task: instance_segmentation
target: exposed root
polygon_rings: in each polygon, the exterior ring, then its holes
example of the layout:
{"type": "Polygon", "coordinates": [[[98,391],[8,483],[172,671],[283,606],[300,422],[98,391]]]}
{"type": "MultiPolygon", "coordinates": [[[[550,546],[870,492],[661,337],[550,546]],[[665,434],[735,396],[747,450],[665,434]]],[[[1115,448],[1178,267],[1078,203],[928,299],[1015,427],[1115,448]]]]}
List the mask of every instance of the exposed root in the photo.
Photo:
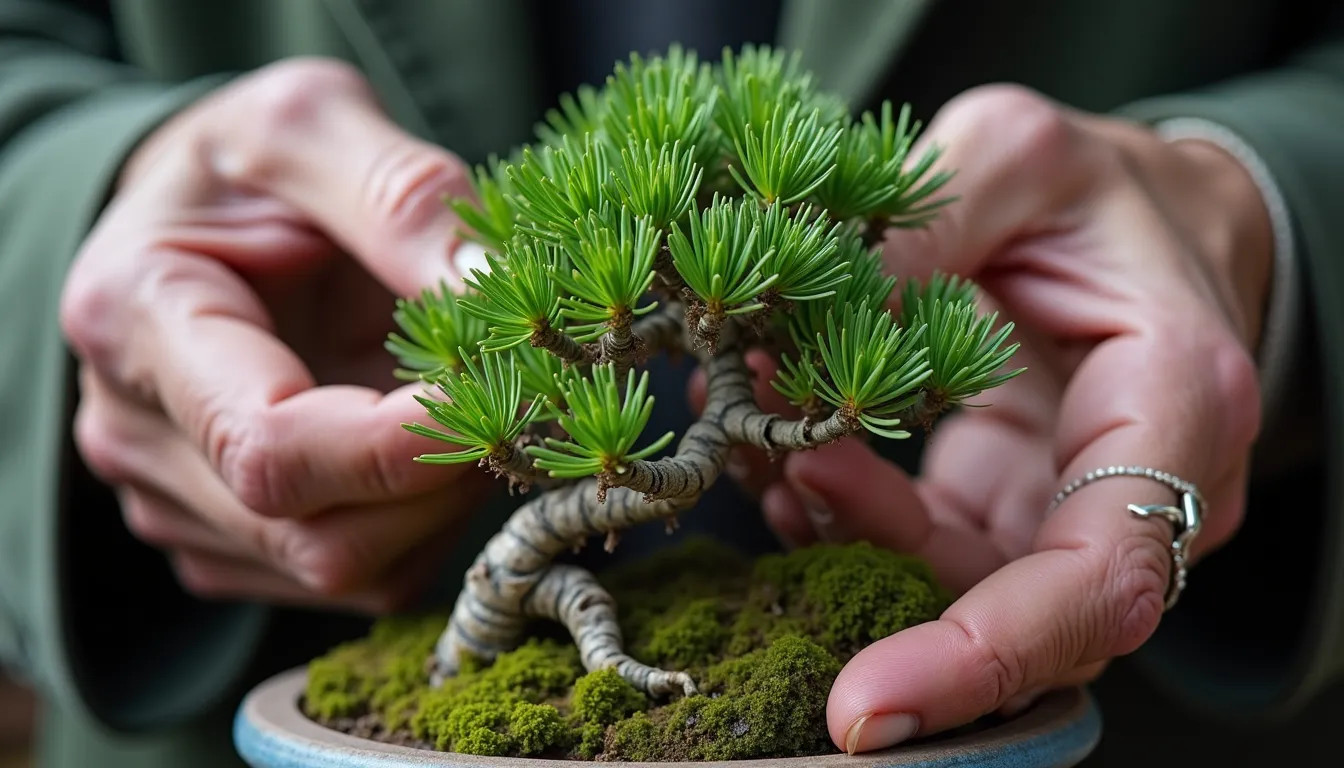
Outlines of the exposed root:
{"type": "Polygon", "coordinates": [[[640,494],[621,488],[611,488],[605,503],[598,503],[595,478],[552,490],[520,506],[485,547],[468,573],[448,624],[437,643],[431,681],[436,686],[458,670],[463,653],[486,662],[517,645],[527,622],[524,603],[551,569],[553,560],[560,554],[581,544],[587,537],[625,529],[654,520],[665,519],[694,504],[696,497],[648,504],[641,501],[640,494]]]}
{"type": "Polygon", "coordinates": [[[593,575],[584,569],[567,565],[556,565],[549,568],[523,604],[524,612],[529,616],[559,621],[569,630],[578,648],[583,666],[590,671],[614,666],[621,676],[638,689],[654,698],[680,693],[689,697],[698,691],[691,678],[683,672],[666,671],[640,663],[625,653],[617,619],[615,602],[593,575]]]}

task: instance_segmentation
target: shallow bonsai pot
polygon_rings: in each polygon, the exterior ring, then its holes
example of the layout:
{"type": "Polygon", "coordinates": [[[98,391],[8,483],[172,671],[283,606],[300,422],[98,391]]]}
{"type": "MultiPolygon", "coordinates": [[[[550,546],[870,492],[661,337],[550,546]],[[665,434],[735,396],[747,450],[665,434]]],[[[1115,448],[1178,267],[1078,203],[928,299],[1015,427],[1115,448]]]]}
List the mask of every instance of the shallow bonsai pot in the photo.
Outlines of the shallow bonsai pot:
{"type": "MultiPolygon", "coordinates": [[[[715,763],[657,763],[629,764],[673,768],[748,764],[819,768],[936,768],[973,765],[982,768],[1057,768],[1076,765],[1094,749],[1100,737],[1101,718],[1092,698],[1082,687],[1050,693],[1015,718],[966,730],[956,735],[926,739],[882,752],[854,756],[836,755],[715,763]]],[[[580,761],[483,757],[408,748],[355,737],[319,725],[303,714],[299,704],[305,685],[306,669],[300,667],[273,677],[250,692],[239,709],[234,722],[234,743],[242,758],[254,768],[524,768],[571,768],[580,761]]]]}

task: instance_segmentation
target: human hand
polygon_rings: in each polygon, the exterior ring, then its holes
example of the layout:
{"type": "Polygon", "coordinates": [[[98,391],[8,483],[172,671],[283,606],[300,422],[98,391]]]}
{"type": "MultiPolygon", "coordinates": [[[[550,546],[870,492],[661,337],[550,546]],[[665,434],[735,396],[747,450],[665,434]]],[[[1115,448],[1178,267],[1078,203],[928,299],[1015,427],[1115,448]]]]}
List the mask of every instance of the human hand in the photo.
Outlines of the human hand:
{"type": "Polygon", "coordinates": [[[987,302],[1016,323],[1022,347],[1014,362],[1028,371],[980,399],[993,407],[964,409],[936,427],[918,478],[911,478],[855,440],[786,458],[783,481],[764,491],[763,507],[774,528],[800,545],[813,538],[862,539],[925,558],[960,597],[938,620],[911,628],[865,648],[844,668],[829,695],[828,724],[834,743],[850,752],[873,750],[966,723],[997,709],[1018,709],[1043,689],[1091,681],[1110,658],[1133,652],[1160,623],[1172,564],[1170,526],[1128,514],[1127,504],[1176,504],[1174,491],[1148,479],[1111,478],[1083,487],[1047,515],[1050,499],[1065,483],[1101,466],[1142,464],[1195,483],[1207,500],[1203,530],[1192,549],[1196,561],[1230,539],[1242,520],[1250,447],[1259,427],[1259,392],[1254,358],[1271,269],[1272,239],[1268,215],[1254,183],[1237,161],[1209,143],[1164,141],[1145,128],[1068,110],[1023,89],[1000,86],[969,91],[941,110],[922,141],[946,147],[942,165],[957,172],[947,191],[960,197],[927,229],[890,232],[884,248],[895,274],[923,276],[935,269],[972,277],[984,290],[987,302]]]}
{"type": "Polygon", "coordinates": [[[456,157],[405,134],[384,117],[359,73],[335,62],[292,60],[246,76],[180,114],[151,135],[129,160],[114,198],[87,239],[68,277],[61,308],[63,328],[80,359],[81,397],[75,425],[77,447],[93,471],[117,490],[126,524],[136,536],[167,551],[184,586],[203,596],[333,605],[372,613],[399,606],[429,578],[485,484],[475,469],[420,465],[412,457],[442,449],[398,426],[424,417],[410,386],[393,390],[392,360],[382,347],[392,322],[393,292],[408,297],[442,279],[454,285],[455,221],[440,198],[469,191],[465,169],[456,157]]]}

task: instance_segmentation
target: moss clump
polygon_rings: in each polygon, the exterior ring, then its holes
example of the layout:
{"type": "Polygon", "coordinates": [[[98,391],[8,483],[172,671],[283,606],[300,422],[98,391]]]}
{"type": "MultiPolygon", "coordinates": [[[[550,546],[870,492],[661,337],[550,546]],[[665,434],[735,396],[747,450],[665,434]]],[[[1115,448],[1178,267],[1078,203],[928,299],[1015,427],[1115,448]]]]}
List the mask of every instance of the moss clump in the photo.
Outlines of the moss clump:
{"type": "Polygon", "coordinates": [[[592,672],[580,678],[575,682],[571,699],[571,709],[574,717],[580,721],[593,723],[603,726],[609,725],[647,707],[649,702],[646,697],[629,683],[612,667],[592,672]]]}
{"type": "Polygon", "coordinates": [[[591,760],[603,751],[606,734],[608,730],[607,726],[594,722],[585,722],[579,729],[579,742],[576,748],[575,752],[578,757],[585,760],[591,760]]]}
{"type": "Polygon", "coordinates": [[[404,720],[405,699],[424,686],[425,663],[443,626],[443,618],[439,616],[389,618],[376,624],[367,638],[339,646],[310,663],[304,701],[306,714],[324,721],[357,717],[373,713],[386,720],[404,720]]]}
{"type": "Polygon", "coordinates": [[[545,702],[565,696],[582,672],[576,649],[569,643],[531,640],[512,652],[500,655],[490,666],[465,668],[462,674],[446,682],[440,690],[423,690],[416,713],[409,719],[409,728],[414,737],[439,749],[483,755],[538,755],[567,744],[571,739],[559,710],[545,702]]]}
{"type": "Polygon", "coordinates": [[[818,545],[789,554],[763,557],[756,565],[755,580],[766,588],[757,593],[758,598],[772,598],[785,615],[797,617],[803,631],[835,654],[849,656],[871,643],[940,614],[951,598],[938,584],[924,561],[861,543],[844,545],[818,545]]]}
{"type": "Polygon", "coordinates": [[[565,743],[569,738],[570,733],[557,709],[551,705],[522,702],[515,706],[509,720],[509,732],[514,745],[514,749],[518,754],[527,756],[543,754],[565,743]]]}
{"type": "Polygon", "coordinates": [[[633,654],[647,662],[687,670],[698,682],[702,695],[662,702],[650,701],[609,669],[585,674],[571,641],[534,639],[487,665],[471,664],[437,691],[426,687],[425,664],[447,616],[381,621],[367,638],[338,647],[311,664],[304,711],[321,722],[374,738],[472,754],[645,761],[742,759],[822,754],[835,751],[826,730],[824,712],[830,686],[843,663],[867,643],[939,615],[949,599],[921,562],[863,544],[819,546],[751,561],[703,539],[604,575],[603,580],[621,605],[621,625],[633,654]]]}
{"type": "Polygon", "coordinates": [[[660,618],[651,621],[648,641],[636,649],[641,658],[648,659],[650,663],[665,667],[682,668],[711,662],[729,635],[720,615],[721,602],[713,598],[702,598],[688,602],[678,610],[670,611],[660,618]]]}
{"type": "Polygon", "coordinates": [[[668,707],[662,722],[628,720],[620,724],[608,743],[607,758],[630,760],[727,760],[819,754],[828,751],[830,741],[825,728],[825,708],[830,686],[841,667],[840,661],[817,644],[800,635],[785,635],[768,647],[710,667],[702,678],[708,695],[685,698],[668,707]]]}

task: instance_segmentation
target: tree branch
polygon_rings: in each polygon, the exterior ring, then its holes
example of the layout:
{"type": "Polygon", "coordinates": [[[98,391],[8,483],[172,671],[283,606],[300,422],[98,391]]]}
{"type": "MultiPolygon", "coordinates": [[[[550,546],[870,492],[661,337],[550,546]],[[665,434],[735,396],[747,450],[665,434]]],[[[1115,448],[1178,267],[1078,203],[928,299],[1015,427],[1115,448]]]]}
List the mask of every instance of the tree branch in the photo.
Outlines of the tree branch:
{"type": "Polygon", "coordinates": [[[639,319],[633,324],[632,332],[643,341],[647,353],[652,354],[659,351],[676,352],[685,351],[687,347],[683,322],[684,310],[679,301],[667,301],[658,310],[639,319]]]}
{"type": "Polygon", "coordinates": [[[530,339],[530,344],[534,347],[546,350],[569,365],[591,363],[593,359],[593,351],[565,333],[548,325],[533,332],[530,339]]]}
{"type": "Polygon", "coordinates": [[[607,331],[598,340],[595,345],[594,361],[598,364],[613,364],[618,382],[623,382],[630,369],[643,360],[647,350],[643,338],[632,331],[630,319],[628,315],[618,321],[612,323],[607,331]]]}
{"type": "Polygon", "coordinates": [[[545,473],[539,472],[534,467],[531,459],[525,452],[525,446],[532,438],[520,437],[519,441],[501,451],[492,453],[480,461],[479,465],[490,470],[494,476],[508,481],[510,494],[517,492],[525,494],[534,486],[545,488],[555,487],[560,484],[545,473]]]}
{"type": "Polygon", "coordinates": [[[685,281],[677,270],[670,252],[665,242],[655,256],[653,267],[658,279],[659,287],[667,299],[672,300],[679,298],[687,287],[685,281]]]}
{"type": "Polygon", "coordinates": [[[736,333],[725,333],[721,341],[722,347],[719,354],[705,361],[707,384],[706,405],[701,417],[687,429],[673,456],[653,461],[635,461],[622,474],[606,475],[599,479],[614,487],[623,487],[645,493],[647,499],[678,499],[696,497],[714,484],[724,468],[732,442],[724,428],[728,415],[745,402],[754,406],[750,372],[745,364],[736,333]]]}

